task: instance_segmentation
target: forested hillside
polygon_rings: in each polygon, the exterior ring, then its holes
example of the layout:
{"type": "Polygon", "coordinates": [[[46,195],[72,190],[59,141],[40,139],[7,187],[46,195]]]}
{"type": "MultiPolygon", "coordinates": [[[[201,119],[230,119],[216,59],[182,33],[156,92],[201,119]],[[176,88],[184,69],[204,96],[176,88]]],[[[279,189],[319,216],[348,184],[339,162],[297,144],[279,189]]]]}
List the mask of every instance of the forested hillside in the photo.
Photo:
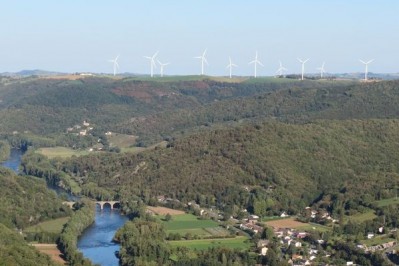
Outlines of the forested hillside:
{"type": "Polygon", "coordinates": [[[29,226],[34,225],[42,221],[67,216],[71,214],[71,210],[60,201],[53,191],[49,191],[44,181],[34,177],[20,176],[16,175],[11,171],[0,166],[0,258],[0,265],[55,265],[47,255],[40,254],[33,246],[29,246],[24,239],[23,229],[29,226]]]}
{"type": "MultiPolygon", "coordinates": [[[[374,200],[395,196],[396,183],[399,178],[399,120],[362,120],[333,121],[321,120],[311,123],[297,125],[275,122],[267,122],[222,129],[203,131],[170,143],[167,149],[158,149],[136,155],[128,154],[107,154],[86,156],[67,160],[61,164],[54,162],[52,169],[40,169],[44,173],[60,169],[80,182],[84,192],[98,198],[109,197],[109,190],[117,197],[127,198],[131,195],[137,195],[147,202],[158,195],[165,195],[187,202],[194,199],[202,205],[217,205],[225,209],[237,210],[244,207],[257,213],[267,211],[270,215],[285,211],[295,213],[312,204],[322,202],[334,212],[369,206],[374,200]],[[261,202],[266,202],[268,206],[257,206],[261,202]]],[[[29,171],[34,171],[34,164],[29,166],[29,171]]]]}
{"type": "MultiPolygon", "coordinates": [[[[153,143],[173,134],[181,134],[181,130],[188,130],[195,127],[228,121],[235,121],[246,118],[258,118],[262,116],[275,116],[277,111],[273,93],[289,88],[299,90],[340,88],[352,84],[347,82],[317,81],[311,81],[301,82],[293,80],[277,79],[251,80],[234,83],[230,83],[208,79],[199,78],[192,80],[177,79],[165,82],[145,81],[130,79],[87,78],[74,80],[27,78],[0,84],[0,133],[4,134],[28,132],[48,136],[58,135],[66,132],[66,129],[87,120],[94,124],[96,129],[102,132],[111,131],[138,135],[145,144],[153,143]],[[258,107],[266,110],[260,111],[258,107]]],[[[301,107],[294,101],[290,107],[296,110],[301,107]]]]}
{"type": "Polygon", "coordinates": [[[47,255],[40,254],[33,246],[29,246],[27,242],[14,230],[8,228],[0,223],[0,265],[13,266],[18,266],[22,265],[27,266],[35,266],[39,265],[44,266],[49,266],[56,265],[50,259],[47,255]]]}
{"type": "Polygon", "coordinates": [[[0,167],[0,223],[5,225],[10,228],[14,228],[23,229],[28,226],[36,224],[42,221],[65,216],[70,215],[71,211],[68,207],[63,205],[60,199],[58,199],[55,193],[47,188],[45,181],[34,177],[24,177],[15,175],[13,172],[4,168],[0,167]]]}

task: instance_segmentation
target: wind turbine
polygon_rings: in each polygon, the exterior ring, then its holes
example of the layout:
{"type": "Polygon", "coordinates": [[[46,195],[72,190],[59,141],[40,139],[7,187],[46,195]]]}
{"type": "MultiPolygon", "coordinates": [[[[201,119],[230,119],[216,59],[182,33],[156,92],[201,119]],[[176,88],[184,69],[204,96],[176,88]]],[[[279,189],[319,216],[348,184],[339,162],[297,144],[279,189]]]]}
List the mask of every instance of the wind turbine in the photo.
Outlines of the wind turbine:
{"type": "Polygon", "coordinates": [[[302,71],[301,80],[304,80],[304,72],[305,68],[304,67],[306,62],[309,61],[309,58],[305,60],[303,60],[299,58],[296,59],[302,64],[302,71]]]}
{"type": "Polygon", "coordinates": [[[283,67],[282,63],[283,62],[279,61],[279,67],[276,72],[276,74],[277,72],[279,76],[282,76],[284,71],[288,70],[287,68],[283,67]]]}
{"type": "Polygon", "coordinates": [[[229,63],[226,68],[229,68],[229,76],[231,80],[232,76],[232,69],[233,67],[237,67],[237,65],[233,63],[232,62],[231,58],[229,56],[229,63]]]}
{"type": "Polygon", "coordinates": [[[109,62],[113,63],[113,76],[117,75],[116,74],[117,68],[119,68],[119,65],[117,61],[119,57],[119,55],[114,59],[109,60],[109,62]]]}
{"type": "Polygon", "coordinates": [[[158,60],[156,61],[159,63],[160,67],[160,73],[161,77],[163,77],[163,73],[164,67],[170,64],[169,62],[167,63],[162,63],[158,60]]]}
{"type": "Polygon", "coordinates": [[[207,49],[205,49],[203,53],[202,54],[202,55],[195,57],[193,58],[200,59],[201,61],[201,75],[204,75],[204,64],[205,62],[208,66],[209,65],[207,60],[205,56],[207,51],[207,49]]]}
{"type": "Polygon", "coordinates": [[[325,68],[324,70],[325,62],[323,62],[322,66],[319,68],[316,69],[320,71],[320,79],[324,78],[323,77],[323,73],[326,73],[325,68]]]}
{"type": "Polygon", "coordinates": [[[155,59],[159,51],[158,51],[152,56],[144,56],[144,58],[146,58],[150,60],[150,65],[151,69],[150,76],[153,77],[153,69],[157,67],[156,66],[155,59]]]}
{"type": "Polygon", "coordinates": [[[258,64],[263,67],[264,66],[258,59],[258,52],[256,51],[255,59],[247,64],[254,64],[254,76],[256,79],[257,75],[257,64],[258,64]]]}
{"type": "Polygon", "coordinates": [[[374,61],[374,59],[372,59],[366,62],[362,60],[358,60],[365,65],[365,76],[364,80],[367,81],[368,79],[367,75],[368,73],[368,65],[374,61]]]}

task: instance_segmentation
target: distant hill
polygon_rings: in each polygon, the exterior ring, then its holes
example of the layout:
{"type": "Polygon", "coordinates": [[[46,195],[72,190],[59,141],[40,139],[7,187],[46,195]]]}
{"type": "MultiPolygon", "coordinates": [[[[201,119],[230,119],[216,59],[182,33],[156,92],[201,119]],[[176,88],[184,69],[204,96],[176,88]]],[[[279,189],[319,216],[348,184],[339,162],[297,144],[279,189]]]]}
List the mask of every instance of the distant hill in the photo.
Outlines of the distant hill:
{"type": "Polygon", "coordinates": [[[257,202],[268,202],[268,215],[275,215],[285,211],[296,213],[313,204],[321,205],[335,213],[351,209],[355,211],[369,206],[376,200],[395,196],[396,183],[399,178],[399,152],[399,120],[383,120],[357,120],[335,121],[324,120],[300,125],[288,124],[280,122],[269,122],[210,130],[201,131],[184,138],[171,142],[166,149],[157,149],[136,155],[128,154],[97,154],[66,160],[61,164],[53,162],[54,170],[41,168],[35,171],[35,160],[44,161],[39,158],[32,160],[26,168],[28,172],[54,172],[56,167],[75,178],[77,182],[82,183],[83,193],[100,198],[108,194],[103,190],[108,190],[119,197],[128,198],[133,195],[147,201],[162,194],[186,202],[195,200],[202,205],[216,205],[223,209],[238,210],[245,208],[256,211],[257,202]]]}
{"type": "Polygon", "coordinates": [[[19,76],[23,77],[32,76],[51,76],[65,74],[61,72],[48,71],[44,70],[40,70],[36,69],[37,70],[22,70],[18,72],[6,72],[0,73],[0,76],[19,76]]]}
{"type": "MultiPolygon", "coordinates": [[[[249,97],[280,90],[287,87],[294,88],[325,88],[341,86],[347,82],[337,83],[310,81],[303,82],[286,79],[262,78],[258,80],[251,79],[233,83],[198,77],[181,80],[175,77],[170,77],[164,82],[144,80],[139,80],[135,78],[117,79],[102,77],[88,77],[80,79],[61,79],[31,78],[8,80],[0,85],[0,133],[24,132],[26,131],[47,136],[57,133],[64,133],[67,128],[88,119],[104,132],[109,131],[137,134],[148,143],[154,142],[183,128],[190,128],[212,122],[214,114],[207,118],[202,116],[204,110],[232,103],[228,100],[240,99],[244,100],[249,97]],[[170,117],[162,122],[157,122],[166,114],[170,117]],[[147,123],[153,123],[150,128],[147,123]],[[187,123],[187,116],[191,117],[187,123]]],[[[226,120],[238,119],[235,117],[229,118],[229,109],[217,114],[226,120]]]]}

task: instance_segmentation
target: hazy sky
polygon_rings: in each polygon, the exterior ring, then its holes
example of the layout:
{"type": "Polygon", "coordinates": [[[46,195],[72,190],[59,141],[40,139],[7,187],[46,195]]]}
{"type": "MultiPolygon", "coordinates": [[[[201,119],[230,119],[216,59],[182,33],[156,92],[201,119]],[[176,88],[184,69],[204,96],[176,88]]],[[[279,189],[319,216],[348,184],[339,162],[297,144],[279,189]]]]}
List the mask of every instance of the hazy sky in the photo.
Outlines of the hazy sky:
{"type": "Polygon", "coordinates": [[[207,47],[209,66],[204,70],[208,75],[227,75],[228,56],[240,67],[233,69],[236,75],[252,75],[254,66],[248,64],[258,51],[260,60],[266,66],[258,69],[258,75],[274,75],[280,59],[290,73],[300,73],[300,66],[296,58],[311,58],[306,67],[306,72],[314,72],[325,60],[327,72],[361,72],[364,68],[358,60],[376,59],[369,69],[373,72],[399,72],[399,0],[286,0],[276,1],[258,0],[248,1],[220,0],[182,1],[172,0],[132,1],[79,0],[57,1],[52,0],[12,1],[0,0],[0,72],[28,69],[39,69],[69,72],[112,72],[112,64],[107,61],[120,54],[120,72],[149,73],[149,61],[142,57],[159,51],[159,61],[172,63],[165,70],[165,74],[200,74],[200,61],[192,57],[200,55],[207,47]]]}

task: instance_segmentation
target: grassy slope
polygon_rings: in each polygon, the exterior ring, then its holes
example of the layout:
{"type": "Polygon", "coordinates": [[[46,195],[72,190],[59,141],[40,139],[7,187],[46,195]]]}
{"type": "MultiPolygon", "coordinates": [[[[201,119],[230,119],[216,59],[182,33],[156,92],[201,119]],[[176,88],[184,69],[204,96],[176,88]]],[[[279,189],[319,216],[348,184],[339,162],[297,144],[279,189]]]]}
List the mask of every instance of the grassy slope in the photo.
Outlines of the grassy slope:
{"type": "Polygon", "coordinates": [[[63,217],[61,218],[60,218],[43,222],[40,223],[36,225],[32,226],[29,227],[24,230],[26,232],[41,232],[41,231],[53,233],[61,233],[62,230],[64,225],[69,221],[70,217],[63,217]]]}
{"type": "Polygon", "coordinates": [[[250,247],[250,243],[248,242],[246,237],[235,237],[237,238],[217,239],[208,239],[192,240],[170,241],[169,242],[172,246],[176,247],[177,246],[182,246],[187,247],[193,249],[204,250],[209,248],[222,246],[234,249],[238,249],[242,250],[247,249],[250,247]]]}

